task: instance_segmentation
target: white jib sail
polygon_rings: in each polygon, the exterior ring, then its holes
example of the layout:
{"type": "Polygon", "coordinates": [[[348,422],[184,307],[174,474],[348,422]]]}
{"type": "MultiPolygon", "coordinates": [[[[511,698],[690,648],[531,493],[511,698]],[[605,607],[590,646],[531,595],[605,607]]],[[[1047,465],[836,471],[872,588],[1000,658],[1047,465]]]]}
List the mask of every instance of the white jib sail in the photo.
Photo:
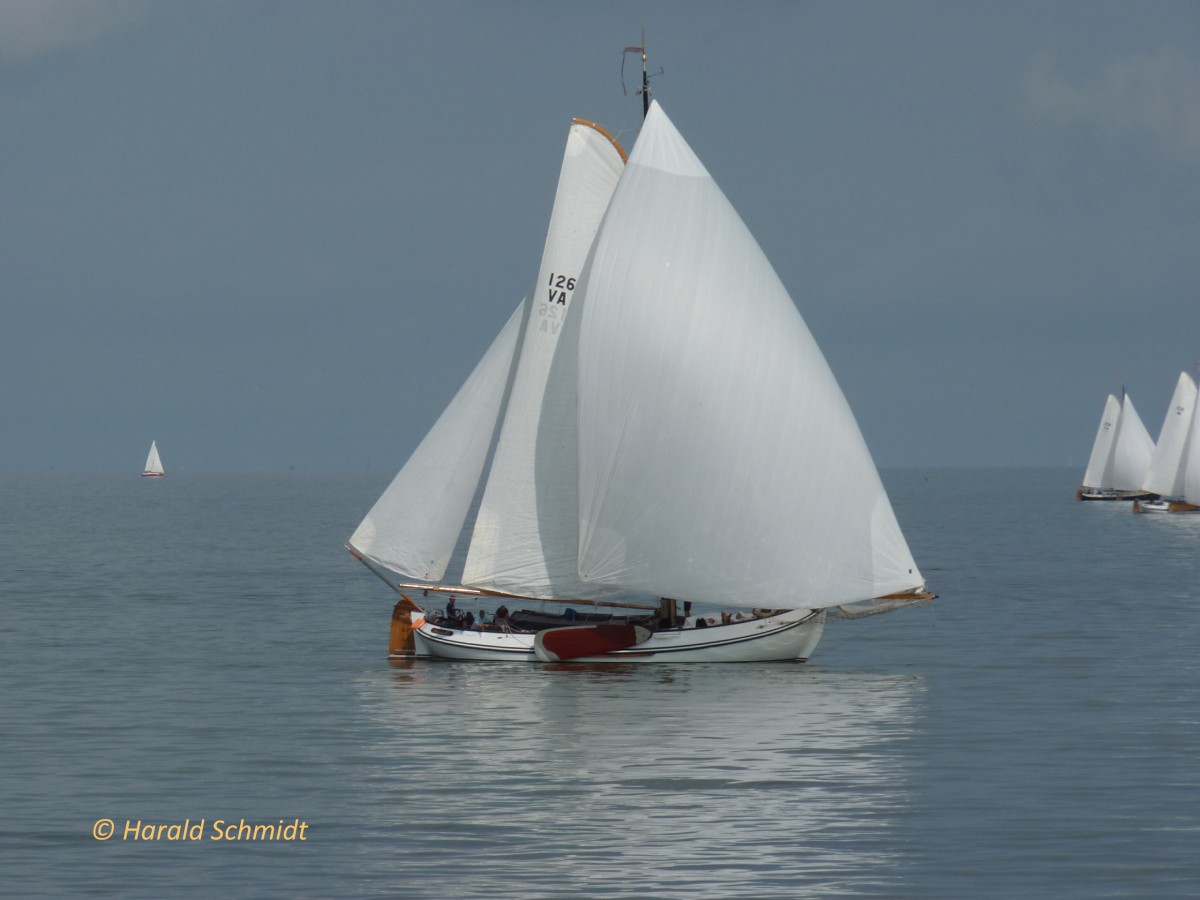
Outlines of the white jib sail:
{"type": "Polygon", "coordinates": [[[1120,401],[1111,393],[1107,398],[1094,441],[1082,485],[1088,488],[1107,490],[1112,488],[1112,452],[1121,410],[1120,401]]]}
{"type": "Polygon", "coordinates": [[[1142,485],[1142,489],[1169,498],[1183,497],[1187,450],[1197,398],[1197,384],[1187,372],[1181,372],[1159,435],[1149,467],[1142,485]]]}
{"type": "Polygon", "coordinates": [[[649,112],[601,228],[576,302],[579,332],[580,573],[585,580],[728,606],[835,605],[911,589],[923,583],[851,411],[801,316],[755,240],[656,102],[649,112]]]}
{"type": "Polygon", "coordinates": [[[556,352],[581,269],[625,163],[611,140],[591,126],[577,122],[569,130],[556,195],[514,381],[471,540],[463,577],[464,584],[543,597],[592,597],[607,591],[580,583],[577,574],[578,520],[574,369],[570,363],[556,362],[556,352]]]}
{"type": "Polygon", "coordinates": [[[520,304],[459,391],[353,534],[349,542],[355,549],[401,575],[424,581],[436,581],[443,576],[472,503],[494,434],[518,344],[526,303],[520,304]]]}
{"type": "Polygon", "coordinates": [[[1130,397],[1127,393],[1122,400],[1121,411],[1112,457],[1112,489],[1120,491],[1138,491],[1143,483],[1155,449],[1154,443],[1136,410],[1130,397]]]}
{"type": "Polygon", "coordinates": [[[159,475],[164,474],[164,471],[156,444],[156,441],[152,441],[152,444],[148,454],[144,469],[144,474],[154,474],[159,475]]]}

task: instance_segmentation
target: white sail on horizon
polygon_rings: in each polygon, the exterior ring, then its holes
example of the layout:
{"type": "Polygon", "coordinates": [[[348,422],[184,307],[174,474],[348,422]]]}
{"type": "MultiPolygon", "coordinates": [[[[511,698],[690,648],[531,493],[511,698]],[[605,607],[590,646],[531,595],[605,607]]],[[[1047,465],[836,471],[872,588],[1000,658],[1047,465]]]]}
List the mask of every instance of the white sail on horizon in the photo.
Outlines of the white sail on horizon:
{"type": "Polygon", "coordinates": [[[160,476],[165,474],[158,449],[157,450],[156,439],[152,441],[142,475],[149,475],[160,476]]]}
{"type": "MultiPolygon", "coordinates": [[[[1184,454],[1183,498],[1188,503],[1200,506],[1200,415],[1194,411],[1184,454]]],[[[1195,403],[1200,408],[1200,396],[1195,403]]]]}
{"type": "Polygon", "coordinates": [[[1142,485],[1142,490],[1168,498],[1180,498],[1184,495],[1190,438],[1198,393],[1197,384],[1187,372],[1181,372],[1166,413],[1153,455],[1142,485]]]}
{"type": "Polygon", "coordinates": [[[1120,400],[1111,394],[1107,398],[1082,485],[1086,488],[1105,491],[1133,492],[1140,490],[1154,453],[1154,443],[1137,412],[1129,395],[1124,391],[1120,400]]]}

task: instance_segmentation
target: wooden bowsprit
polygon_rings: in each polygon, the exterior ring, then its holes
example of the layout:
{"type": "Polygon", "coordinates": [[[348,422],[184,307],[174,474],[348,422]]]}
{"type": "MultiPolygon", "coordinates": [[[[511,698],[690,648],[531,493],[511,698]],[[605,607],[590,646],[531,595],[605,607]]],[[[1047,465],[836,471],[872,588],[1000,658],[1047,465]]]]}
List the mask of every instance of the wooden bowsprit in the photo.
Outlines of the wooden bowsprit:
{"type": "Polygon", "coordinates": [[[651,632],[644,627],[635,625],[604,623],[606,624],[570,626],[539,631],[534,640],[534,652],[537,658],[544,662],[554,662],[599,655],[635,646],[644,642],[650,638],[651,632]]]}

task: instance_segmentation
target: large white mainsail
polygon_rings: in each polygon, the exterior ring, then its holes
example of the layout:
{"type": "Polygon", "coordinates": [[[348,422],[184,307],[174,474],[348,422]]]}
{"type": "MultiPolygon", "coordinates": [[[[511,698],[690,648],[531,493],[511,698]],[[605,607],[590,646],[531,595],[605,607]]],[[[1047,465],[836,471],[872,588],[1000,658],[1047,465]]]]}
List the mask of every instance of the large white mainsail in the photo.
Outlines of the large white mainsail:
{"type": "Polygon", "coordinates": [[[1198,393],[1197,384],[1187,372],[1181,372],[1155,446],[1154,452],[1142,485],[1142,490],[1168,498],[1183,498],[1188,451],[1198,393]]]}
{"type": "Polygon", "coordinates": [[[580,572],[584,580],[727,606],[836,605],[919,588],[923,583],[849,406],[793,302],[741,219],[656,102],[650,110],[596,241],[571,324],[578,327],[578,415],[580,468],[580,572]]]}

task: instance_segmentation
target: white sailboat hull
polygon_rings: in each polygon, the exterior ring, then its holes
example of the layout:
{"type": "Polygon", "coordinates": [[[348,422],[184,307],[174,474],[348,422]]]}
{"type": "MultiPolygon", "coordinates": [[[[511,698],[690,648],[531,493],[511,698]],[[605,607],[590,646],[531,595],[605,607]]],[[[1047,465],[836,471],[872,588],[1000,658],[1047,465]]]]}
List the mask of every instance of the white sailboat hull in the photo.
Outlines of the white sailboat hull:
{"type": "Polygon", "coordinates": [[[1160,500],[1139,501],[1135,511],[1142,513],[1153,513],[1157,512],[1164,513],[1195,512],[1200,510],[1200,506],[1189,503],[1181,499],[1158,499],[1160,500]]]}
{"type": "MultiPolygon", "coordinates": [[[[632,648],[570,660],[574,663],[619,662],[732,662],[803,661],[809,658],[820,640],[826,619],[824,610],[799,609],[769,617],[704,628],[674,629],[655,632],[647,641],[632,648]]],[[[415,653],[401,658],[426,657],[478,661],[536,661],[533,633],[461,631],[425,622],[413,630],[415,653]]]]}

